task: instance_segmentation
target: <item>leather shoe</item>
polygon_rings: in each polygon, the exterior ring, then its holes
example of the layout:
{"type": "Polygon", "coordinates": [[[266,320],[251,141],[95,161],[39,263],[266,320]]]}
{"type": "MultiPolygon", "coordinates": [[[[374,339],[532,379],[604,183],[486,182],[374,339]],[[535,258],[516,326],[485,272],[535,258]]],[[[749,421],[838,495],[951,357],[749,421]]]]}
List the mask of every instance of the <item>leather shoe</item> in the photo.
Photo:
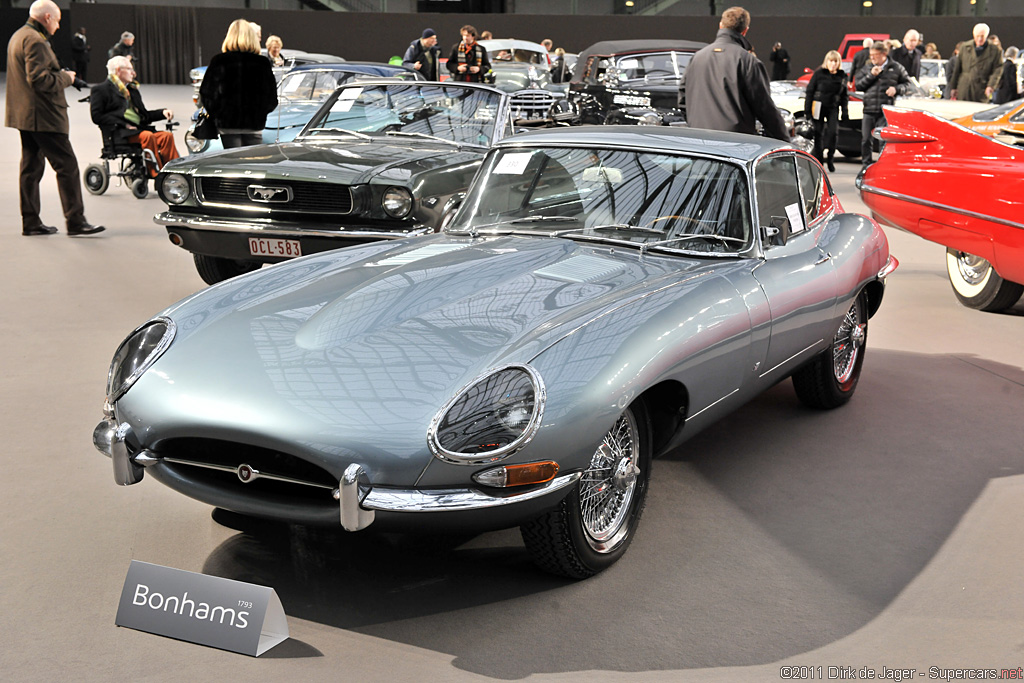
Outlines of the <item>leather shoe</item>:
{"type": "Polygon", "coordinates": [[[836,171],[835,166],[833,160],[829,159],[827,162],[827,168],[829,172],[834,172],[836,171]]]}
{"type": "Polygon", "coordinates": [[[68,236],[84,236],[96,234],[105,230],[105,226],[96,226],[89,224],[84,224],[74,228],[68,228],[67,232],[68,236]]]}
{"type": "Polygon", "coordinates": [[[47,235],[57,233],[57,228],[44,225],[40,225],[35,227],[23,228],[23,236],[47,235]]]}

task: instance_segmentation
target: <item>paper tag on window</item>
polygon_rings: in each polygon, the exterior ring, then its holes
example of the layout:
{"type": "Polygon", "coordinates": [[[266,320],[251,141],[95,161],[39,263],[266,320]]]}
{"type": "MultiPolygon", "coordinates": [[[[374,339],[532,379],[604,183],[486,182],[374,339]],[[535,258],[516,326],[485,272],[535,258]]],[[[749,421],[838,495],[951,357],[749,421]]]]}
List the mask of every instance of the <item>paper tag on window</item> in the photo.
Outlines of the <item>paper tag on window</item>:
{"type": "Polygon", "coordinates": [[[803,214],[798,203],[786,205],[785,210],[790,223],[790,230],[792,234],[804,230],[805,227],[803,219],[803,214]]]}
{"type": "Polygon", "coordinates": [[[283,87],[283,92],[290,93],[296,92],[302,83],[303,79],[302,77],[294,77],[296,78],[291,78],[286,81],[283,87]]]}
{"type": "Polygon", "coordinates": [[[492,172],[494,174],[502,174],[519,175],[523,174],[532,156],[532,153],[512,153],[510,154],[505,154],[492,172]]]}
{"type": "Polygon", "coordinates": [[[364,89],[357,87],[355,88],[347,88],[342,91],[339,95],[339,101],[346,100],[356,100],[362,93],[364,89]]]}

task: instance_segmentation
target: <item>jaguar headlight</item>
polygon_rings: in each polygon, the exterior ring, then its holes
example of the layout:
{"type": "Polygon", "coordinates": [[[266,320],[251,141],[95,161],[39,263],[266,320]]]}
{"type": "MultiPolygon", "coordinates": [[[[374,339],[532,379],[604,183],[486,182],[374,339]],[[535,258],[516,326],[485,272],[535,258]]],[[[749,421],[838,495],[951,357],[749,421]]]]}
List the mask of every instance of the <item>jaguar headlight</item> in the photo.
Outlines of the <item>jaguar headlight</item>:
{"type": "Polygon", "coordinates": [[[209,141],[196,138],[192,130],[191,129],[185,132],[184,137],[185,145],[191,153],[198,153],[204,151],[208,145],[209,141]]]}
{"type": "Polygon", "coordinates": [[[651,125],[658,126],[662,125],[662,118],[657,112],[645,112],[638,117],[637,124],[640,125],[651,125]]]}
{"type": "Polygon", "coordinates": [[[174,204],[180,204],[186,201],[190,195],[190,189],[188,179],[182,174],[172,173],[165,176],[162,181],[161,188],[161,193],[167,202],[174,204]]]}
{"type": "Polygon", "coordinates": [[[409,214],[412,208],[413,202],[412,196],[408,189],[401,187],[390,187],[385,192],[382,199],[382,207],[387,214],[395,218],[403,218],[409,214]]]}
{"type": "Polygon", "coordinates": [[[432,420],[428,434],[428,443],[435,456],[446,461],[467,464],[494,462],[510,455],[529,443],[540,425],[546,396],[543,383],[536,371],[527,366],[513,365],[491,371],[463,388],[432,420]]]}
{"type": "Polygon", "coordinates": [[[111,405],[127,392],[131,387],[166,350],[170,345],[175,335],[176,327],[174,322],[168,318],[159,317],[144,324],[129,335],[121,344],[115,353],[109,369],[106,391],[107,401],[111,405]]]}

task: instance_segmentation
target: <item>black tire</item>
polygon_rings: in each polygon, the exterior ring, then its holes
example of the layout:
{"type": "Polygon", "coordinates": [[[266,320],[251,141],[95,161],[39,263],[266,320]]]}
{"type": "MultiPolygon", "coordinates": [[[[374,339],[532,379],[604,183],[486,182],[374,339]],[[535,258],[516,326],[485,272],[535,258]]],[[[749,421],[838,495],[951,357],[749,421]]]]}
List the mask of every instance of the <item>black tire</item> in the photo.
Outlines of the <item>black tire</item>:
{"type": "Polygon", "coordinates": [[[259,269],[262,265],[257,262],[245,261],[216,257],[199,254],[193,254],[195,265],[200,276],[207,284],[212,285],[229,279],[233,277],[259,269]]]}
{"type": "Polygon", "coordinates": [[[557,508],[521,526],[519,530],[535,564],[547,572],[576,579],[586,578],[606,569],[622,557],[635,535],[646,500],[652,459],[650,428],[647,413],[642,403],[638,401],[626,409],[605,437],[580,480],[557,508]]]}
{"type": "Polygon", "coordinates": [[[105,166],[101,164],[90,164],[83,173],[83,183],[89,192],[96,195],[101,195],[109,188],[109,175],[105,166]]]}
{"type": "Polygon", "coordinates": [[[148,196],[149,188],[147,178],[137,178],[131,182],[131,191],[134,196],[139,199],[144,199],[148,196]]]}
{"type": "Polygon", "coordinates": [[[955,295],[962,305],[967,307],[988,312],[1002,311],[1013,306],[1024,293],[1024,285],[1006,280],[999,276],[989,262],[983,258],[953,249],[947,249],[946,262],[948,276],[955,295]]]}
{"type": "Polygon", "coordinates": [[[792,377],[797,396],[806,406],[817,409],[832,409],[848,403],[858,384],[865,355],[868,326],[866,294],[861,291],[843,317],[828,349],[817,356],[810,363],[799,370],[792,377]]]}

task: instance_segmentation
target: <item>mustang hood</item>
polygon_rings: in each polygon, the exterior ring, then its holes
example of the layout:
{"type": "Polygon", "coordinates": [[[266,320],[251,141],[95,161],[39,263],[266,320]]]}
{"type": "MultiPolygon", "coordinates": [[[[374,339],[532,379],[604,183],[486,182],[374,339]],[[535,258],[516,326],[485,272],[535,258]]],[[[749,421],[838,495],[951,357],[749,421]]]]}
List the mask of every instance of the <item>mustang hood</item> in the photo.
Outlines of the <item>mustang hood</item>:
{"type": "MultiPolygon", "coordinates": [[[[257,431],[261,440],[282,439],[281,444],[302,443],[329,460],[359,457],[378,471],[373,480],[410,483],[430,459],[426,446],[426,429],[437,411],[462,387],[487,370],[512,362],[527,362],[545,348],[609,308],[685,276],[684,271],[715,267],[707,262],[651,257],[641,260],[633,249],[612,254],[566,240],[506,237],[475,239],[440,236],[333,251],[277,266],[214,286],[168,311],[179,331],[169,350],[121,401],[126,411],[166,416],[169,405],[180,410],[180,424],[195,430],[196,415],[207,416],[211,431],[236,431],[240,440],[257,431]],[[159,405],[147,405],[158,395],[159,405]]],[[[165,436],[173,436],[177,420],[170,419],[165,436]]]]}
{"type": "Polygon", "coordinates": [[[308,137],[301,143],[266,144],[214,152],[197,157],[185,157],[166,166],[164,170],[192,171],[199,176],[222,175],[226,177],[243,174],[252,179],[287,177],[291,179],[350,185],[366,183],[376,176],[407,184],[411,177],[419,173],[442,167],[480,160],[483,148],[462,147],[434,141],[381,136],[367,141],[347,139],[341,145],[337,140],[320,142],[308,137]]]}

